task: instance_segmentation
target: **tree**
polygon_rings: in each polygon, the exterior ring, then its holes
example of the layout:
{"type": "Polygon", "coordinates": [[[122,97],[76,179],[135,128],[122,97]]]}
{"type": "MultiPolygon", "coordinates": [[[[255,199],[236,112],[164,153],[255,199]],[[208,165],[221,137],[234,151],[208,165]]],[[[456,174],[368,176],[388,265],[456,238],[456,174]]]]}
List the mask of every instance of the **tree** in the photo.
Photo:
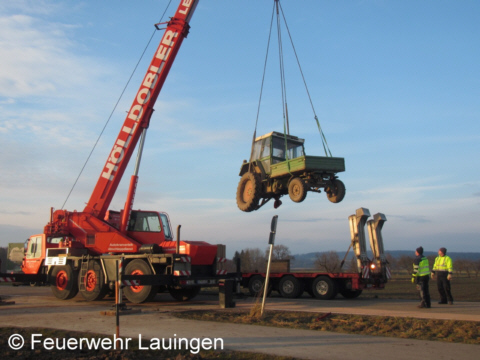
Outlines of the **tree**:
{"type": "MultiPolygon", "coordinates": [[[[274,245],[273,247],[272,256],[272,260],[293,260],[294,258],[291,254],[291,253],[288,247],[280,244],[281,245],[274,245]]],[[[270,249],[268,246],[265,252],[265,257],[268,258],[270,249]]]]}
{"type": "Polygon", "coordinates": [[[414,258],[410,256],[404,255],[402,255],[397,261],[398,270],[404,270],[408,272],[406,273],[412,273],[413,271],[413,266],[414,258]]]}
{"type": "Polygon", "coordinates": [[[396,270],[397,268],[397,259],[390,254],[391,253],[385,253],[389,268],[392,270],[396,270]]]}
{"type": "Polygon", "coordinates": [[[461,272],[465,272],[470,279],[471,275],[470,277],[470,273],[472,266],[472,265],[469,260],[463,259],[457,259],[454,264],[454,270],[458,272],[460,274],[461,272]]]}
{"type": "Polygon", "coordinates": [[[338,255],[337,252],[333,251],[328,251],[330,252],[318,253],[316,254],[316,258],[314,262],[314,264],[315,268],[322,271],[331,272],[339,271],[340,269],[340,260],[338,255]]]}
{"type": "Polygon", "coordinates": [[[248,248],[241,251],[240,255],[241,263],[241,268],[242,272],[264,272],[266,268],[266,258],[262,252],[259,248],[248,248]]]}

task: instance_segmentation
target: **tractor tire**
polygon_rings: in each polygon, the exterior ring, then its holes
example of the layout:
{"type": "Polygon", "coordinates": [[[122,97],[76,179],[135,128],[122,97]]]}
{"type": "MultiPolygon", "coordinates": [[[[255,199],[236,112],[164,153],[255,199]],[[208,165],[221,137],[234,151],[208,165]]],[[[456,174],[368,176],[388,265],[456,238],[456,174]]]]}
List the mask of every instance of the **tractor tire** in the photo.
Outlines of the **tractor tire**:
{"type": "Polygon", "coordinates": [[[101,264],[98,260],[90,260],[88,265],[88,269],[82,280],[81,276],[81,270],[78,276],[78,280],[80,291],[80,293],[86,301],[95,301],[102,300],[107,294],[109,290],[107,285],[105,283],[105,278],[103,270],[101,264]]]}
{"type": "Polygon", "coordinates": [[[335,298],[338,292],[337,284],[333,280],[327,276],[319,276],[313,281],[312,286],[312,291],[315,298],[323,300],[329,300],[335,298]]]}
{"type": "Polygon", "coordinates": [[[250,212],[255,210],[258,206],[259,201],[261,197],[261,182],[258,176],[252,173],[248,172],[241,177],[237,189],[236,197],[237,205],[239,209],[245,212],[250,212]]]}
{"type": "Polygon", "coordinates": [[[292,201],[299,203],[305,200],[307,194],[307,190],[304,182],[299,177],[295,177],[289,182],[288,189],[288,194],[292,201]]]}
{"type": "Polygon", "coordinates": [[[278,288],[279,292],[283,298],[296,298],[300,296],[303,292],[303,286],[301,282],[296,278],[294,276],[288,275],[287,275],[280,280],[278,288]]]}
{"type": "MultiPolygon", "coordinates": [[[[148,285],[139,285],[135,286],[126,286],[123,290],[124,295],[130,302],[135,303],[142,303],[152,301],[156,295],[158,291],[158,286],[148,285]]],[[[142,259],[135,259],[126,264],[124,275],[152,275],[153,271],[148,263],[142,259]]]]}
{"type": "Polygon", "coordinates": [[[332,181],[332,184],[326,187],[325,190],[328,200],[332,202],[333,203],[337,203],[341,202],[344,198],[346,193],[346,189],[344,183],[340,180],[337,179],[332,181]]]}
{"type": "Polygon", "coordinates": [[[186,301],[190,300],[197,296],[201,289],[201,287],[197,286],[193,287],[183,288],[170,286],[169,285],[168,290],[170,294],[175,300],[183,302],[186,301]]]}
{"type": "Polygon", "coordinates": [[[54,266],[49,278],[52,292],[56,298],[63,300],[67,300],[72,298],[76,296],[78,292],[78,284],[77,280],[78,276],[72,267],[68,262],[65,266],[54,266]]]}

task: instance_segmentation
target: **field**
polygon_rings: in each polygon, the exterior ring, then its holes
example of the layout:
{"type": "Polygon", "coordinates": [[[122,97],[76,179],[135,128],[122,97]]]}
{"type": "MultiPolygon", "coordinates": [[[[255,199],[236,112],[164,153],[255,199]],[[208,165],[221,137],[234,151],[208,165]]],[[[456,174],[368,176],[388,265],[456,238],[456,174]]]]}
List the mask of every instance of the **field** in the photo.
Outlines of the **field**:
{"type": "MultiPolygon", "coordinates": [[[[381,299],[418,299],[418,294],[411,282],[411,277],[403,276],[394,276],[394,278],[387,283],[385,289],[377,291],[364,291],[361,296],[364,297],[375,297],[381,299]]],[[[455,301],[471,301],[480,302],[480,278],[462,276],[453,278],[451,282],[452,291],[452,295],[455,301]]],[[[429,286],[432,299],[438,299],[438,294],[436,282],[435,280],[430,280],[429,286]]]]}

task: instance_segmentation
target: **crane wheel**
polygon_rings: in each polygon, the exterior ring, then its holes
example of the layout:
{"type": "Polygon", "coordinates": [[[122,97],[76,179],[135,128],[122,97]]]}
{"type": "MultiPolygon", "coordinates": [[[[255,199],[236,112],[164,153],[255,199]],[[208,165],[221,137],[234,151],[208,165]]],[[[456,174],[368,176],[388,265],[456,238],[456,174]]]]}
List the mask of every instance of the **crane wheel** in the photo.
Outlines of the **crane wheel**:
{"type": "MultiPolygon", "coordinates": [[[[124,295],[130,302],[135,303],[142,303],[152,301],[158,292],[158,286],[148,285],[138,285],[136,286],[126,286],[123,290],[124,295]]],[[[135,259],[126,264],[124,275],[152,275],[153,271],[148,263],[142,259],[135,259]]]]}
{"type": "Polygon", "coordinates": [[[340,180],[336,179],[331,182],[331,185],[328,185],[325,189],[326,194],[329,201],[333,203],[337,203],[341,202],[344,198],[346,193],[346,189],[344,183],[340,180]]]}
{"type": "Polygon", "coordinates": [[[88,264],[88,268],[86,273],[83,275],[81,270],[80,272],[78,280],[81,295],[83,296],[86,301],[96,301],[100,300],[104,298],[108,292],[108,287],[105,283],[105,278],[103,270],[101,265],[98,260],[90,260],[88,264]]]}
{"type": "Polygon", "coordinates": [[[237,205],[239,209],[245,212],[250,212],[256,210],[261,196],[261,182],[258,176],[254,173],[246,172],[241,178],[238,185],[237,190],[236,197],[237,205]]]}
{"type": "Polygon", "coordinates": [[[72,298],[76,296],[78,292],[77,274],[72,267],[68,262],[65,266],[54,266],[49,279],[49,284],[50,282],[52,292],[56,298],[63,300],[67,300],[72,298]]]}
{"type": "Polygon", "coordinates": [[[289,196],[291,200],[298,203],[304,201],[306,197],[307,193],[307,190],[304,182],[299,177],[295,177],[289,182],[288,189],[289,196]]]}

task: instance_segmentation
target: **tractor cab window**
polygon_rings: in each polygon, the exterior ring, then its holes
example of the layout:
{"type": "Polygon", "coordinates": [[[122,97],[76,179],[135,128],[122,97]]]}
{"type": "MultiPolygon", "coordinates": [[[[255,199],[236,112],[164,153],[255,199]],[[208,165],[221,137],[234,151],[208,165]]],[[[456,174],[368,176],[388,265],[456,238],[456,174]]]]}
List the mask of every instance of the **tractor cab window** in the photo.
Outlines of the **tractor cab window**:
{"type": "Polygon", "coordinates": [[[277,137],[272,137],[272,162],[275,163],[281,162],[286,160],[285,155],[285,140],[281,138],[277,137]]]}
{"type": "Polygon", "coordinates": [[[259,140],[255,141],[251,161],[253,161],[265,158],[270,156],[270,138],[267,137],[259,140]]]}
{"type": "Polygon", "coordinates": [[[128,231],[147,232],[161,232],[162,230],[158,213],[154,212],[148,212],[132,211],[129,222],[128,231]]]}
{"type": "Polygon", "coordinates": [[[292,139],[287,138],[287,142],[285,146],[285,139],[278,137],[272,137],[272,162],[276,163],[297,158],[303,156],[304,156],[304,150],[303,143],[292,139]]]}
{"type": "Polygon", "coordinates": [[[298,143],[294,141],[289,140],[287,143],[287,149],[288,147],[287,154],[289,159],[293,159],[299,157],[304,156],[304,148],[302,143],[298,143]]]}

